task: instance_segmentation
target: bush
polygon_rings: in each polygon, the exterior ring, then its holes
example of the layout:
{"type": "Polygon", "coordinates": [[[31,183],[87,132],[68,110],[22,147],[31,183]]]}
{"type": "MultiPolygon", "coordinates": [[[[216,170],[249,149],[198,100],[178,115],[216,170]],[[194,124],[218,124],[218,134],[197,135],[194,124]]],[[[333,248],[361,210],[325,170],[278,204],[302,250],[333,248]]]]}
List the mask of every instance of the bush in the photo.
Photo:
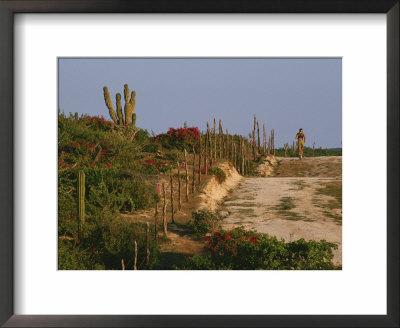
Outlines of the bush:
{"type": "Polygon", "coordinates": [[[337,245],[323,240],[319,242],[313,241],[306,241],[303,239],[288,243],[265,234],[261,234],[251,231],[246,231],[242,228],[237,228],[230,231],[215,231],[210,235],[203,236],[207,241],[206,247],[209,254],[201,256],[196,255],[188,259],[183,269],[212,270],[228,270],[255,270],[259,269],[274,270],[290,270],[294,269],[309,270],[326,270],[339,269],[332,262],[333,254],[331,249],[337,249],[337,245]]]}
{"type": "Polygon", "coordinates": [[[163,148],[170,149],[176,148],[182,151],[185,149],[188,151],[191,151],[193,146],[199,144],[200,134],[200,130],[196,127],[185,127],[183,128],[177,128],[179,129],[170,128],[167,133],[160,134],[154,137],[154,141],[161,144],[163,148]]]}
{"type": "Polygon", "coordinates": [[[150,143],[146,144],[143,148],[143,151],[149,153],[156,153],[158,152],[160,148],[159,144],[155,143],[150,143]]]}
{"type": "Polygon", "coordinates": [[[76,239],[71,239],[59,238],[58,257],[58,266],[60,270],[77,270],[106,269],[110,270],[117,269],[121,269],[121,261],[123,258],[126,269],[133,269],[134,257],[134,242],[136,241],[138,245],[138,256],[137,269],[149,269],[158,262],[159,249],[157,244],[152,237],[154,234],[154,229],[150,228],[150,238],[149,242],[150,256],[150,266],[146,265],[146,224],[135,222],[128,222],[117,216],[103,213],[103,215],[95,218],[88,218],[83,227],[83,232],[80,240],[76,239]]]}
{"type": "Polygon", "coordinates": [[[218,223],[221,219],[221,218],[209,211],[204,210],[200,210],[196,212],[192,212],[192,217],[190,223],[191,226],[196,235],[202,235],[208,232],[209,231],[217,228],[218,223]]]}
{"type": "Polygon", "coordinates": [[[226,173],[220,168],[211,168],[213,169],[209,170],[209,174],[214,175],[215,175],[219,183],[221,183],[226,180],[226,173]]]}

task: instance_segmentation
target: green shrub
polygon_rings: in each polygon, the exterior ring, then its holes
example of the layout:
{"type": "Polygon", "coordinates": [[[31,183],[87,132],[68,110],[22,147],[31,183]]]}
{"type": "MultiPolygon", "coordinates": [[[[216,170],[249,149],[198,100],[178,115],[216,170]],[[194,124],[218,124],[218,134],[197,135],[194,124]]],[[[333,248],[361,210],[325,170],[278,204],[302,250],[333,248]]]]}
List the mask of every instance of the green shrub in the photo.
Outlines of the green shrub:
{"type": "Polygon", "coordinates": [[[151,153],[157,153],[160,149],[160,145],[157,143],[149,143],[145,145],[144,144],[143,150],[144,152],[151,153]]]}
{"type": "Polygon", "coordinates": [[[213,168],[208,171],[210,175],[215,175],[219,183],[221,183],[226,180],[226,173],[220,168],[213,168]]]}
{"type": "Polygon", "coordinates": [[[175,162],[181,159],[182,155],[182,152],[177,149],[172,149],[165,153],[165,158],[168,160],[174,161],[175,162]]]}
{"type": "Polygon", "coordinates": [[[190,223],[190,224],[194,232],[198,235],[202,235],[206,233],[211,230],[216,229],[221,218],[209,211],[204,210],[200,210],[196,212],[192,212],[192,217],[190,223]]]}
{"type": "Polygon", "coordinates": [[[323,240],[319,242],[313,241],[306,241],[303,239],[288,243],[265,234],[257,233],[253,231],[246,231],[242,228],[237,228],[229,231],[222,230],[213,232],[210,236],[206,235],[204,236],[207,241],[206,247],[209,254],[201,256],[196,255],[188,259],[183,269],[212,270],[216,269],[251,270],[263,269],[270,270],[290,270],[294,269],[309,270],[328,270],[339,269],[332,262],[333,254],[331,249],[337,249],[337,245],[323,240]]]}
{"type": "Polygon", "coordinates": [[[136,241],[138,245],[138,260],[137,265],[138,269],[148,269],[158,262],[159,248],[156,242],[152,237],[154,236],[154,230],[151,226],[149,244],[150,254],[150,263],[147,267],[146,260],[146,224],[135,222],[129,222],[114,214],[103,212],[103,214],[95,218],[90,217],[86,220],[80,240],[76,238],[71,240],[63,238],[59,238],[58,259],[59,259],[58,266],[60,270],[75,270],[106,269],[110,270],[117,269],[121,269],[121,260],[124,259],[126,269],[133,269],[134,257],[134,242],[136,241]]]}

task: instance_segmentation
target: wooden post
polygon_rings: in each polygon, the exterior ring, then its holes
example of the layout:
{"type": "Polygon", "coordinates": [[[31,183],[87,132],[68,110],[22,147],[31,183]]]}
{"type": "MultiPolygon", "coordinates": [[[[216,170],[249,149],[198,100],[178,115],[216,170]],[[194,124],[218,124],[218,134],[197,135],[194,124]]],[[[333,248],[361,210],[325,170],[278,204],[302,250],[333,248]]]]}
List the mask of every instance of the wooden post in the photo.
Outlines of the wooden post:
{"type": "Polygon", "coordinates": [[[137,270],[137,252],[138,254],[137,249],[137,243],[135,239],[134,244],[134,270],[137,270]]]}
{"type": "Polygon", "coordinates": [[[173,181],[172,170],[171,168],[170,175],[170,194],[171,210],[171,222],[174,223],[174,212],[173,195],[173,181]]]}
{"type": "Polygon", "coordinates": [[[85,218],[85,175],[84,171],[79,171],[78,174],[78,238],[79,240],[83,229],[83,226],[85,218]]]}
{"type": "Polygon", "coordinates": [[[221,160],[222,156],[222,147],[223,149],[222,140],[223,133],[222,130],[222,123],[220,118],[219,123],[219,157],[221,160]]]}
{"type": "Polygon", "coordinates": [[[314,157],[315,146],[315,142],[313,142],[313,146],[312,157],[314,157]]]}
{"type": "Polygon", "coordinates": [[[155,202],[155,211],[154,218],[155,222],[154,235],[154,240],[157,240],[158,228],[158,204],[156,200],[155,202]]]}
{"type": "Polygon", "coordinates": [[[180,164],[181,163],[177,162],[178,172],[178,211],[181,211],[181,183],[180,168],[180,164]]]}
{"type": "Polygon", "coordinates": [[[147,222],[146,225],[147,225],[146,230],[146,252],[147,256],[146,259],[146,263],[148,266],[150,262],[150,258],[149,241],[149,222],[147,222]]]}
{"type": "Polygon", "coordinates": [[[208,130],[206,136],[205,134],[204,147],[204,161],[205,175],[209,174],[208,173],[208,159],[207,161],[208,155],[208,146],[207,148],[208,142],[207,143],[208,134],[208,130]]]}
{"type": "Polygon", "coordinates": [[[263,153],[266,154],[266,133],[265,122],[263,125],[263,153]]]}
{"type": "Polygon", "coordinates": [[[244,169],[244,163],[245,165],[244,156],[244,140],[242,136],[241,138],[241,145],[242,143],[241,150],[241,156],[242,164],[241,168],[242,174],[243,175],[245,174],[244,169]]]}
{"type": "Polygon", "coordinates": [[[214,132],[213,130],[214,138],[214,159],[218,158],[217,157],[217,150],[216,135],[216,120],[214,117],[214,132]]]}
{"type": "Polygon", "coordinates": [[[125,270],[124,260],[122,258],[121,260],[122,270],[125,270]]]}
{"type": "Polygon", "coordinates": [[[213,155],[211,139],[211,135],[209,123],[207,121],[207,137],[206,144],[208,145],[209,153],[207,155],[209,159],[210,167],[212,167],[212,163],[213,155]]]}
{"type": "Polygon", "coordinates": [[[185,170],[186,176],[185,180],[186,184],[186,202],[188,202],[188,192],[189,194],[188,190],[189,186],[188,188],[188,169],[187,156],[187,152],[185,148],[184,152],[185,164],[185,170]]]}
{"type": "Polygon", "coordinates": [[[229,154],[230,148],[229,139],[229,135],[228,128],[226,128],[226,141],[225,154],[225,158],[229,159],[228,160],[228,162],[230,158],[229,154]]]}
{"type": "Polygon", "coordinates": [[[198,182],[200,185],[201,181],[201,163],[202,157],[201,159],[202,151],[202,142],[201,137],[200,135],[199,148],[199,152],[198,169],[198,182]]]}
{"type": "Polygon", "coordinates": [[[164,234],[166,238],[167,236],[167,224],[166,213],[167,205],[166,200],[165,183],[162,184],[163,194],[163,209],[162,214],[163,222],[164,234]]]}
{"type": "Polygon", "coordinates": [[[256,148],[257,141],[256,140],[256,130],[257,122],[256,115],[254,115],[254,119],[253,132],[253,138],[252,142],[253,154],[253,159],[256,160],[257,153],[256,148]]]}
{"type": "Polygon", "coordinates": [[[237,159],[236,148],[236,146],[237,148],[236,143],[232,144],[234,145],[234,165],[237,170],[238,168],[237,163],[237,159]]]}
{"type": "Polygon", "coordinates": [[[195,155],[196,155],[194,147],[194,145],[192,149],[193,153],[193,172],[192,187],[192,194],[194,193],[195,189],[195,165],[196,167],[195,162],[196,158],[195,155]]]}

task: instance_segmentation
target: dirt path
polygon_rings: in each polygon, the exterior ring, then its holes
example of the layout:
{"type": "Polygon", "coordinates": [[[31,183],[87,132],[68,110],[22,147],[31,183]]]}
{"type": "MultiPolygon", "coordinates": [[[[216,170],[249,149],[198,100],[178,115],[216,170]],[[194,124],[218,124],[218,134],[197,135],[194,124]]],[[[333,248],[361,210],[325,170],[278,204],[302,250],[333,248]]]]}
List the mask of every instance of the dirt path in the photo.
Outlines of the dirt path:
{"type": "Polygon", "coordinates": [[[342,258],[342,225],[341,192],[342,185],[341,174],[341,157],[318,157],[299,160],[295,158],[276,158],[279,162],[271,177],[256,177],[243,179],[237,189],[225,200],[220,209],[220,213],[224,218],[222,227],[228,229],[237,226],[243,226],[247,229],[252,229],[275,236],[279,239],[283,238],[287,241],[303,238],[307,240],[322,240],[337,243],[339,247],[335,252],[334,263],[341,264],[342,258]]]}

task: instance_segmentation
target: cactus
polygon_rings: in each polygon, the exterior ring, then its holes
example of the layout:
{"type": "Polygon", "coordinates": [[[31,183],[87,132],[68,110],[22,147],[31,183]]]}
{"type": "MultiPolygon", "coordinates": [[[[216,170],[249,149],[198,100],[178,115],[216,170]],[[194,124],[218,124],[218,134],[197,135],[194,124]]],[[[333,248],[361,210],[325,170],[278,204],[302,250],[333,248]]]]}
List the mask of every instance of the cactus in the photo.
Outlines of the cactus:
{"type": "Polygon", "coordinates": [[[103,89],[104,93],[104,97],[106,105],[109,110],[110,117],[111,117],[115,124],[116,122],[116,125],[118,121],[117,118],[114,108],[113,108],[109,92],[107,87],[104,87],[103,89]]]}
{"type": "Polygon", "coordinates": [[[125,124],[122,110],[121,99],[121,94],[119,93],[116,94],[117,113],[118,118],[118,122],[120,125],[124,125],[125,124]]]}
{"type": "Polygon", "coordinates": [[[79,171],[78,174],[78,235],[80,235],[82,231],[82,226],[84,222],[85,216],[85,175],[84,171],[79,171]]]}
{"type": "Polygon", "coordinates": [[[136,115],[137,114],[133,113],[132,118],[132,126],[135,127],[136,127],[136,115]]]}
{"type": "Polygon", "coordinates": [[[135,97],[136,99],[136,92],[132,91],[129,95],[129,88],[126,83],[124,86],[124,97],[125,103],[124,108],[124,112],[122,111],[121,98],[121,94],[117,93],[116,95],[116,99],[117,113],[113,108],[109,92],[107,87],[103,87],[104,93],[104,97],[106,105],[109,110],[110,117],[111,117],[115,124],[119,124],[122,125],[126,124],[130,125],[134,127],[136,126],[136,114],[134,114],[135,106],[136,102],[135,97]]]}
{"type": "Polygon", "coordinates": [[[129,88],[127,84],[125,84],[124,87],[124,92],[125,104],[124,108],[125,118],[125,124],[131,124],[132,122],[132,116],[134,112],[135,106],[136,100],[135,102],[136,92],[132,91],[130,100],[129,98],[129,88]]]}

